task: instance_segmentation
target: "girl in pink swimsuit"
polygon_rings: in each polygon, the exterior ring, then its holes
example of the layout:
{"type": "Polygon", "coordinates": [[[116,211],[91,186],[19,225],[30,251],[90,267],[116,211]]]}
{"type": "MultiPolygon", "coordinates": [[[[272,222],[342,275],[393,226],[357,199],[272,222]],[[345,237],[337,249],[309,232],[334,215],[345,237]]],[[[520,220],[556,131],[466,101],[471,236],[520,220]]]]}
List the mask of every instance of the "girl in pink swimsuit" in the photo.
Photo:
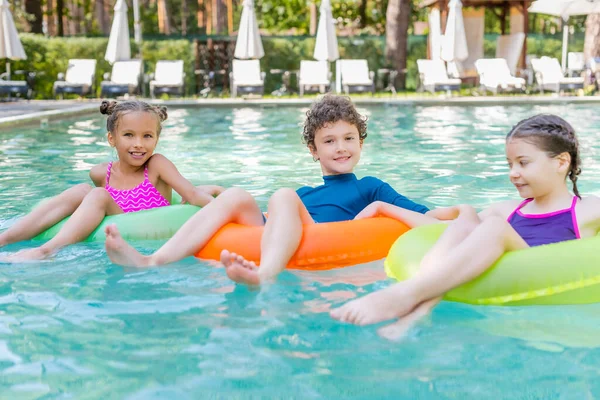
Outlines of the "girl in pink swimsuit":
{"type": "MultiPolygon", "coordinates": [[[[435,245],[423,259],[418,273],[412,278],[348,303],[331,312],[332,317],[347,322],[363,325],[401,317],[397,326],[385,332],[395,336],[429,311],[438,302],[444,293],[482,274],[506,252],[582,238],[595,236],[600,230],[600,198],[593,196],[581,198],[577,186],[577,178],[581,171],[578,139],[571,125],[559,117],[552,115],[538,115],[519,122],[507,135],[505,144],[510,180],[524,200],[513,200],[495,204],[478,213],[470,206],[454,207],[457,219],[451,223],[435,245]],[[567,178],[572,182],[572,194],[567,184],[567,178]]],[[[374,203],[356,218],[366,217],[378,213],[402,220],[411,226],[435,222],[425,220],[428,216],[414,215],[409,211],[374,203]]]]}
{"type": "Polygon", "coordinates": [[[217,186],[205,186],[195,187],[181,175],[171,161],[159,154],[154,154],[161,130],[161,124],[167,117],[166,107],[154,107],[142,101],[127,101],[119,103],[112,101],[103,101],[99,111],[107,116],[107,136],[109,144],[116,149],[118,161],[96,165],[89,172],[95,187],[87,184],[80,184],[41,204],[7,230],[0,234],[0,246],[30,239],[65,218],[71,216],[56,236],[40,247],[21,251],[10,255],[1,261],[15,262],[46,258],[62,247],[85,239],[101,222],[105,216],[133,212],[170,205],[173,190],[180,194],[185,201],[193,205],[204,206],[213,199],[213,195],[220,193],[224,189],[217,186]]]}

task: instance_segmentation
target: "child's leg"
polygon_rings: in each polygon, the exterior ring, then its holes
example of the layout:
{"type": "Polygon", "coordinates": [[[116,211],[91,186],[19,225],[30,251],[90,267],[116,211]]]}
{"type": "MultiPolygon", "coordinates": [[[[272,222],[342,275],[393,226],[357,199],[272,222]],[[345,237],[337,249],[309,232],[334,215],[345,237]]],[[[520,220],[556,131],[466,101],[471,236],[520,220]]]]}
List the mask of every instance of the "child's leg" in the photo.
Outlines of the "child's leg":
{"type": "Polygon", "coordinates": [[[412,278],[348,303],[340,308],[332,311],[331,316],[337,319],[361,325],[365,325],[403,316],[411,312],[416,306],[425,301],[441,296],[446,292],[480,275],[507,251],[512,251],[529,247],[524,241],[504,219],[496,217],[490,217],[481,222],[454,250],[442,258],[432,259],[412,278]]]}
{"type": "Polygon", "coordinates": [[[9,261],[17,261],[39,259],[47,257],[55,252],[62,247],[82,241],[96,229],[106,215],[113,215],[122,213],[121,209],[114,201],[106,189],[97,187],[91,190],[85,197],[79,206],[60,230],[55,237],[51,239],[40,247],[18,252],[14,256],[9,257],[9,261]]]}
{"type": "Polygon", "coordinates": [[[115,226],[108,226],[106,232],[107,236],[106,243],[107,254],[113,263],[125,266],[150,266],[171,263],[192,255],[206,244],[219,229],[228,223],[233,222],[245,225],[256,226],[263,225],[263,216],[253,197],[244,190],[237,188],[231,188],[224,192],[206,206],[201,209],[180,228],[171,239],[152,255],[144,256],[124,241],[115,226]]]}
{"type": "Polygon", "coordinates": [[[18,221],[8,229],[0,234],[0,247],[9,244],[30,239],[52,226],[68,216],[74,213],[85,197],[93,188],[87,184],[79,184],[44,202],[18,221]]]}
{"type": "Polygon", "coordinates": [[[261,242],[261,257],[260,268],[256,268],[255,264],[246,262],[234,253],[223,252],[221,259],[226,266],[228,276],[236,282],[254,285],[258,285],[274,278],[284,269],[296,251],[301,241],[304,224],[310,224],[314,222],[308,211],[295,191],[288,189],[279,189],[270,199],[268,209],[269,216],[266,224],[261,242]]]}

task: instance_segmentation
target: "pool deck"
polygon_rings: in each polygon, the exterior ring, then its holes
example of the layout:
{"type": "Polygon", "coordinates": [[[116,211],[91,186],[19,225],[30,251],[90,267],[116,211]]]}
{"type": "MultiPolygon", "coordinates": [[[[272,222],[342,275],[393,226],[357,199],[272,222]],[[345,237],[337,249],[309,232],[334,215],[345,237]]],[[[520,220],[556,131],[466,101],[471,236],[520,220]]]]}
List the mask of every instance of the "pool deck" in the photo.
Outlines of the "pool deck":
{"type": "MultiPolygon", "coordinates": [[[[354,103],[358,105],[383,105],[442,106],[505,105],[534,104],[600,103],[600,96],[493,96],[471,97],[419,96],[400,94],[394,97],[353,97],[354,103]]],[[[40,100],[28,101],[0,102],[0,128],[7,128],[22,125],[46,124],[52,120],[57,120],[80,115],[87,115],[97,112],[100,102],[99,98],[92,100],[40,100]]],[[[165,105],[171,107],[237,107],[256,106],[263,107],[288,106],[308,106],[314,101],[314,97],[307,98],[296,98],[266,99],[254,98],[250,99],[238,98],[234,99],[228,98],[155,100],[145,99],[151,103],[165,105]]]]}

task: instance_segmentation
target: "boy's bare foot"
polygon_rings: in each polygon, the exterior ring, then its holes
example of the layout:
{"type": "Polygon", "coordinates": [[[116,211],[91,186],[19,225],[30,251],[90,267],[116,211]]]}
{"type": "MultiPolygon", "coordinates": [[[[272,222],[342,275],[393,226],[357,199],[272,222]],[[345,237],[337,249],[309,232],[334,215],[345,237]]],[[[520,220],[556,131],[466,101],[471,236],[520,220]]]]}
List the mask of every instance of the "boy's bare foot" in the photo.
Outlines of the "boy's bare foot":
{"type": "Polygon", "coordinates": [[[31,261],[42,260],[47,258],[53,253],[47,249],[43,247],[36,247],[38,248],[27,249],[21,250],[17,252],[0,258],[0,261],[7,263],[17,263],[31,261]]]}
{"type": "Polygon", "coordinates": [[[385,289],[370,294],[361,298],[349,302],[339,308],[335,309],[330,312],[331,317],[338,320],[358,325],[364,325],[373,324],[396,318],[400,318],[409,313],[413,310],[417,303],[416,298],[411,295],[403,281],[385,289]]]}
{"type": "Polygon", "coordinates": [[[220,258],[221,262],[224,264],[228,277],[235,282],[254,286],[262,284],[258,273],[258,268],[254,262],[247,261],[241,256],[223,249],[220,258]]]}
{"type": "Polygon", "coordinates": [[[147,256],[142,255],[125,241],[120,234],[116,225],[112,224],[105,228],[106,239],[105,246],[107,254],[110,259],[114,264],[131,267],[136,267],[151,266],[151,259],[147,256]]]}

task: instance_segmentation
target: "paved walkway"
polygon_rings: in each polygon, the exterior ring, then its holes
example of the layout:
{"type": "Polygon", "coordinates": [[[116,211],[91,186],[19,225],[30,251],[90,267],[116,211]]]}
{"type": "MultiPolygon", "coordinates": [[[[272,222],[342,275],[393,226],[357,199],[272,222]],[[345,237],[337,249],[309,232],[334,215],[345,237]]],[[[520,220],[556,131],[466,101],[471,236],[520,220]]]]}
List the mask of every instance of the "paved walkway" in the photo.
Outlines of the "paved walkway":
{"type": "MultiPolygon", "coordinates": [[[[431,106],[436,105],[490,105],[531,104],[600,103],[600,96],[569,97],[563,96],[499,96],[469,97],[419,96],[399,94],[395,97],[356,97],[352,99],[358,105],[383,104],[398,104],[431,106]]],[[[54,120],[97,112],[100,103],[100,99],[86,100],[43,100],[6,102],[0,101],[0,128],[26,124],[38,124],[42,121],[54,120]]],[[[255,99],[230,98],[200,99],[146,100],[156,104],[163,104],[170,107],[196,107],[267,106],[283,105],[292,106],[301,106],[310,105],[314,100],[314,96],[309,98],[255,99]]]]}
{"type": "Polygon", "coordinates": [[[12,102],[0,101],[0,128],[31,123],[34,124],[44,120],[51,120],[74,116],[89,113],[93,110],[99,108],[100,100],[86,101],[65,100],[63,101],[52,100],[28,101],[21,100],[12,102]]]}

